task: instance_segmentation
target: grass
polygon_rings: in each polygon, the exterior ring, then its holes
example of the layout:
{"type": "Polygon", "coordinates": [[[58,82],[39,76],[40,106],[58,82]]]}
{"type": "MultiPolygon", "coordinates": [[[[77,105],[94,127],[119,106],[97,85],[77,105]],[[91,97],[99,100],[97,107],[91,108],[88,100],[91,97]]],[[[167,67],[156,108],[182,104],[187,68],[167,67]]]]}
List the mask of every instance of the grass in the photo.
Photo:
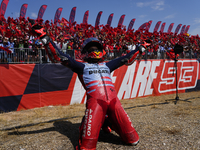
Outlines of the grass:
{"type": "Polygon", "coordinates": [[[163,128],[161,128],[161,131],[163,131],[169,134],[175,135],[180,133],[182,130],[180,127],[172,126],[167,126],[163,128]]]}

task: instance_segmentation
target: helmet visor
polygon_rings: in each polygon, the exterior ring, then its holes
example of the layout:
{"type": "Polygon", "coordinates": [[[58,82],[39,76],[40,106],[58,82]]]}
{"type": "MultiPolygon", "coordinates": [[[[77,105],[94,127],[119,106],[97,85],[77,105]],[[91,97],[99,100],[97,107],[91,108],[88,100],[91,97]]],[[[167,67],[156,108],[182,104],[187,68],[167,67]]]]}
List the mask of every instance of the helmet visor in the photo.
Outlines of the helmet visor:
{"type": "Polygon", "coordinates": [[[103,52],[100,50],[97,49],[89,52],[88,50],[88,58],[99,59],[101,59],[103,56],[103,52]]]}

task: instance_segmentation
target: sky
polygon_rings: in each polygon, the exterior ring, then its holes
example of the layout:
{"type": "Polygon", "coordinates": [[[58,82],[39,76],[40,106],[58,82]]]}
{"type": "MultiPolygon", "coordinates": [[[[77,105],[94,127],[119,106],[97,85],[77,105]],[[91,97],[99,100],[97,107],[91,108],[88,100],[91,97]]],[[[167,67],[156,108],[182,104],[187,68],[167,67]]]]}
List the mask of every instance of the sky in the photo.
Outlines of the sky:
{"type": "Polygon", "coordinates": [[[127,27],[132,19],[136,19],[134,24],[133,29],[137,30],[142,24],[151,20],[153,20],[149,31],[152,32],[157,22],[161,21],[166,23],[165,27],[164,32],[166,32],[170,24],[174,23],[173,27],[172,32],[174,32],[176,27],[180,24],[185,25],[190,25],[190,28],[188,32],[191,35],[200,35],[200,13],[199,8],[200,4],[200,0],[10,0],[7,7],[5,14],[6,19],[9,16],[14,18],[18,18],[20,13],[21,6],[26,3],[28,6],[25,17],[29,17],[36,20],[40,7],[43,5],[47,5],[47,8],[43,16],[43,20],[54,20],[55,13],[58,8],[62,7],[63,9],[60,18],[64,17],[65,19],[69,20],[70,13],[72,8],[76,6],[76,11],[75,20],[78,24],[82,23],[84,14],[87,10],[89,11],[88,24],[95,25],[97,14],[101,11],[103,12],[100,20],[100,24],[106,25],[109,15],[113,12],[113,19],[111,25],[113,27],[117,27],[121,15],[125,15],[123,24],[127,27]]]}

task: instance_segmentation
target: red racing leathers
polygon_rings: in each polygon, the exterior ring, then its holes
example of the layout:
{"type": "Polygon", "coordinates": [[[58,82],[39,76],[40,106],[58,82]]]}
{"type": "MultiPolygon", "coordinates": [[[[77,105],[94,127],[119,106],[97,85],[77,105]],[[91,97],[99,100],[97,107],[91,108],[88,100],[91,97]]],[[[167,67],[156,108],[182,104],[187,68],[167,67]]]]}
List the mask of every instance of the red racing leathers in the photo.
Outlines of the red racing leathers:
{"type": "Polygon", "coordinates": [[[115,59],[108,62],[96,63],[79,62],[73,59],[68,55],[62,54],[60,51],[51,40],[47,35],[41,39],[50,58],[54,62],[59,62],[63,65],[69,67],[73,71],[78,74],[78,76],[87,93],[86,110],[80,128],[79,149],[87,149],[91,150],[96,149],[97,140],[103,123],[104,123],[105,115],[108,115],[109,122],[112,124],[112,128],[115,132],[119,134],[123,141],[127,143],[136,143],[139,141],[139,137],[132,124],[130,119],[127,114],[124,110],[117,96],[114,85],[113,85],[110,74],[112,71],[125,64],[128,65],[132,64],[137,57],[138,57],[140,48],[138,47],[133,51],[124,56],[115,59]]]}

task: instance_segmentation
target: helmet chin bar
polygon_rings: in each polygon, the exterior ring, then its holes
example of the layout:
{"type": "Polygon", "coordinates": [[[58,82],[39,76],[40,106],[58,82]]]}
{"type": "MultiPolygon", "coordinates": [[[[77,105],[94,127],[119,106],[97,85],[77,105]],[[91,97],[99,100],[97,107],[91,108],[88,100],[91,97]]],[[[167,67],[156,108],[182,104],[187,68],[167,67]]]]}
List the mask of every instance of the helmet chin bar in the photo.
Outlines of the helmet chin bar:
{"type": "Polygon", "coordinates": [[[100,58],[101,59],[89,58],[87,60],[88,63],[97,63],[102,62],[102,59],[100,58]]]}
{"type": "Polygon", "coordinates": [[[103,59],[103,54],[102,50],[95,49],[95,50],[87,52],[84,54],[82,54],[82,59],[83,57],[84,61],[92,63],[94,62],[95,63],[99,62],[103,60],[102,57],[103,59]]]}

